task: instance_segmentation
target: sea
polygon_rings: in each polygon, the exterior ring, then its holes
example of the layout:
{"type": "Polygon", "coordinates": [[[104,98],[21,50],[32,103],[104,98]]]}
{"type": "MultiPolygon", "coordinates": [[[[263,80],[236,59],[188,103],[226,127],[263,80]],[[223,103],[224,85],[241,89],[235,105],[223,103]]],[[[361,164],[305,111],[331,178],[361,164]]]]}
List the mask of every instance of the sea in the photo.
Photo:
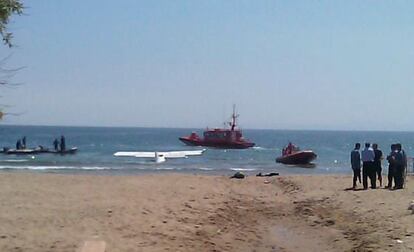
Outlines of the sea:
{"type": "MultiPolygon", "coordinates": [[[[1,125],[0,130],[0,147],[6,147],[15,148],[16,141],[26,135],[26,144],[30,149],[40,145],[51,148],[54,139],[64,134],[67,148],[78,147],[78,153],[71,155],[41,154],[31,155],[8,155],[0,153],[0,170],[17,171],[28,171],[55,173],[89,173],[107,175],[121,175],[170,172],[179,173],[222,175],[231,175],[238,171],[251,175],[259,173],[276,172],[283,174],[350,174],[350,152],[356,142],[377,142],[385,155],[389,152],[391,143],[401,142],[408,156],[413,155],[414,141],[414,132],[337,131],[285,130],[271,130],[247,129],[243,130],[244,137],[256,143],[255,147],[242,150],[207,148],[203,155],[186,158],[169,159],[164,163],[156,163],[149,159],[129,157],[116,157],[112,154],[118,151],[161,151],[194,150],[204,148],[187,146],[178,140],[178,137],[187,135],[194,131],[202,135],[203,129],[148,128],[100,127],[21,126],[1,125]],[[312,149],[318,156],[312,166],[301,167],[281,164],[275,162],[275,158],[280,155],[282,148],[291,142],[303,149],[312,149]]],[[[382,167],[387,166],[385,159],[382,167]]]]}

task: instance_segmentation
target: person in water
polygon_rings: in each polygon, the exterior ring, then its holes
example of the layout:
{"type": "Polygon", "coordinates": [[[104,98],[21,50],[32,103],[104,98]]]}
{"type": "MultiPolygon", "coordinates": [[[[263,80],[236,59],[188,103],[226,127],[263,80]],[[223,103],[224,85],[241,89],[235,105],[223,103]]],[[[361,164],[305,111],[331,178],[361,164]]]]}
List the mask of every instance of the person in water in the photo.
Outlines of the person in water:
{"type": "Polygon", "coordinates": [[[393,179],[395,184],[396,183],[395,178],[396,167],[397,151],[396,144],[392,144],[391,147],[391,151],[387,157],[387,160],[389,164],[388,169],[388,184],[385,188],[392,189],[393,179]]]}
{"type": "Polygon", "coordinates": [[[361,157],[363,164],[363,172],[362,170],[363,178],[363,184],[364,190],[368,189],[368,177],[370,178],[371,188],[374,189],[376,188],[376,171],[374,170],[373,163],[375,158],[375,154],[373,150],[370,146],[370,143],[365,143],[365,147],[363,151],[361,153],[361,157]]]}
{"type": "Polygon", "coordinates": [[[354,150],[351,151],[351,167],[353,171],[353,188],[355,191],[356,187],[356,185],[358,179],[360,184],[361,182],[361,158],[359,150],[360,150],[360,143],[356,143],[355,146],[354,150]]]}
{"type": "Polygon", "coordinates": [[[66,149],[65,138],[62,134],[60,142],[60,151],[65,151],[66,149]]]}
{"type": "Polygon", "coordinates": [[[378,177],[378,179],[380,183],[380,187],[382,187],[382,164],[383,154],[381,150],[379,149],[378,148],[378,144],[374,143],[372,146],[375,154],[373,165],[373,169],[376,173],[378,177]]]}
{"type": "Polygon", "coordinates": [[[57,151],[58,151],[59,143],[58,139],[56,137],[53,142],[54,150],[57,151]]]}

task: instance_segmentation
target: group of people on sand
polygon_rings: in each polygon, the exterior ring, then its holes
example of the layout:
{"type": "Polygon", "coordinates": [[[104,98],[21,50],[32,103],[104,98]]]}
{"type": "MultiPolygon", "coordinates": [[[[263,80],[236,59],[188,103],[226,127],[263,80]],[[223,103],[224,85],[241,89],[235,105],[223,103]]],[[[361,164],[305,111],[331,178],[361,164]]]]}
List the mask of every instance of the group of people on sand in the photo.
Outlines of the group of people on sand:
{"type": "MultiPolygon", "coordinates": [[[[368,190],[368,179],[369,177],[371,188],[373,189],[377,188],[376,184],[377,176],[380,183],[380,187],[382,187],[382,165],[383,155],[382,151],[378,148],[378,144],[365,143],[365,148],[360,152],[361,144],[356,142],[354,150],[351,153],[351,165],[353,172],[353,189],[356,190],[357,181],[361,182],[361,162],[362,164],[362,182],[364,190],[368,190]]],[[[388,183],[385,188],[397,190],[402,188],[403,190],[406,171],[408,163],[406,154],[400,143],[391,144],[391,150],[386,158],[388,162],[388,183]],[[394,180],[394,186],[392,185],[394,180]]]]}

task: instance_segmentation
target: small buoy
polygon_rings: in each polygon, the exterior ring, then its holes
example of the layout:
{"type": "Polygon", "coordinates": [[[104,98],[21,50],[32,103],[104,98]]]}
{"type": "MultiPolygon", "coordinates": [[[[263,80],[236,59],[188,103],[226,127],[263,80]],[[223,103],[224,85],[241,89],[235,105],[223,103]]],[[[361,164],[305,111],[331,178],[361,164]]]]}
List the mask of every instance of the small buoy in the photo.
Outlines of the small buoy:
{"type": "Polygon", "coordinates": [[[337,162],[338,164],[338,160],[334,160],[335,165],[337,162]]]}
{"type": "Polygon", "coordinates": [[[35,159],[35,156],[31,156],[31,159],[35,159]]]}

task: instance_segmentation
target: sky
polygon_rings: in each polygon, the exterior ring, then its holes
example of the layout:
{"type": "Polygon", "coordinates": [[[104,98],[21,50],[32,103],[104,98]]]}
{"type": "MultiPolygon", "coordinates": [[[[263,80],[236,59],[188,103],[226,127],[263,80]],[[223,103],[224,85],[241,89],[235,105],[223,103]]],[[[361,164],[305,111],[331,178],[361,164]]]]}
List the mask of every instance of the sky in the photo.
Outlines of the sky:
{"type": "Polygon", "coordinates": [[[351,0],[323,1],[230,1],[187,1],[87,0],[83,1],[63,0],[24,0],[25,15],[13,17],[9,28],[14,34],[14,48],[0,46],[0,57],[9,57],[2,67],[24,67],[9,81],[23,84],[12,88],[0,88],[3,111],[22,113],[18,116],[6,116],[1,124],[34,125],[166,127],[202,128],[222,126],[231,114],[232,105],[236,103],[241,128],[255,129],[377,130],[397,130],[412,131],[414,127],[414,116],[411,112],[414,104],[414,1],[351,0]]]}

